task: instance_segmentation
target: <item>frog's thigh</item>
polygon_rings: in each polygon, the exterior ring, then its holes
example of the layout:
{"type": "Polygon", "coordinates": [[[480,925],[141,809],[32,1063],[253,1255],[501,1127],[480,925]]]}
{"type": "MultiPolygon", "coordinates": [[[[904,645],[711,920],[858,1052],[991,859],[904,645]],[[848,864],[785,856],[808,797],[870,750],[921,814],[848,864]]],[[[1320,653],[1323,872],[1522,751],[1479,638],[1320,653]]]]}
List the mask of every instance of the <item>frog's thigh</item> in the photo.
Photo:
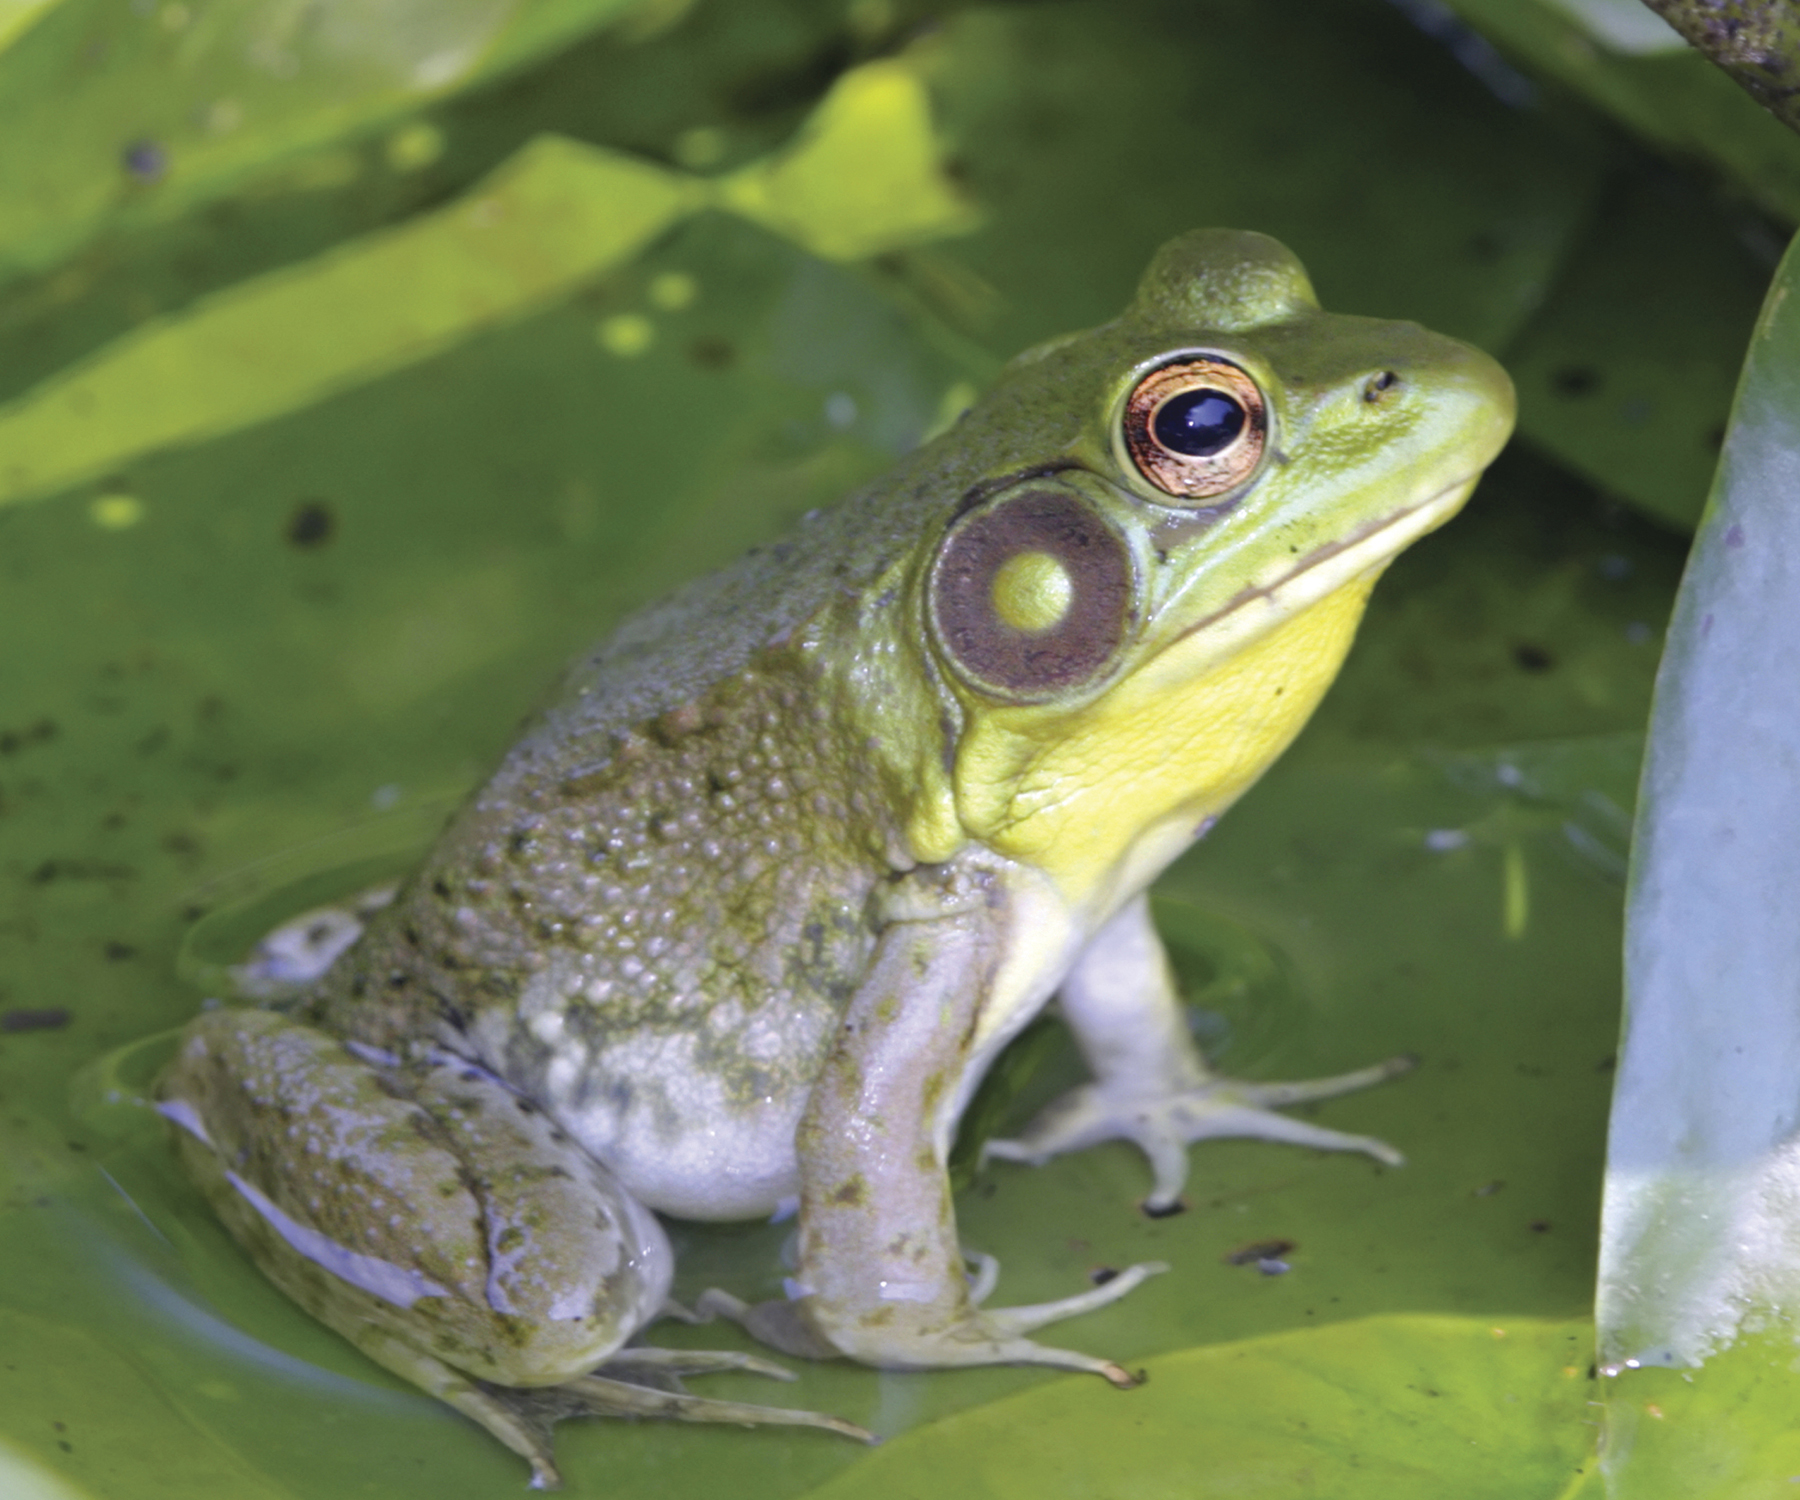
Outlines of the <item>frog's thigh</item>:
{"type": "Polygon", "coordinates": [[[194,1022],[159,1086],[160,1108],[179,1125],[183,1163],[227,1226],[272,1280],[304,1307],[382,1363],[415,1381],[436,1362],[497,1385],[534,1386],[560,1383],[593,1368],[655,1314],[668,1289],[673,1261],[659,1224],[542,1113],[475,1068],[441,1065],[413,1071],[372,1066],[328,1034],[263,1011],[217,1011],[194,1022]]]}

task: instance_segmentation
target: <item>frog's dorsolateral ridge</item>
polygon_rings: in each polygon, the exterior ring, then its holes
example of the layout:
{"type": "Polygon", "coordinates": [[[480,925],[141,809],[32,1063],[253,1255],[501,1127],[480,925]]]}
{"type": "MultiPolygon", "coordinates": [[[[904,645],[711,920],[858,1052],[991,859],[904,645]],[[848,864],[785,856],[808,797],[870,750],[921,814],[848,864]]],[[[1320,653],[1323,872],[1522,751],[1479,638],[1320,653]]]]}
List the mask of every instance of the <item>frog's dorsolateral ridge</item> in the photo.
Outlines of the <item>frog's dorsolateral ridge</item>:
{"type": "Polygon", "coordinates": [[[1412,325],[1322,313],[1298,261],[1262,235],[1201,230],[1163,248],[1119,320],[1021,354],[956,426],[833,510],[627,621],[586,660],[362,938],[286,1004],[203,1014],[159,1084],[188,1171],[271,1280],[376,1360],[474,1417],[554,1484],[549,1424],[574,1412],[855,1428],[815,1413],[708,1400],[684,1391],[680,1375],[771,1366],[743,1355],[659,1350],[628,1342],[666,1307],[672,1256],[656,1215],[735,1220],[799,1199],[799,1260],[787,1299],[748,1307],[721,1292],[705,1299],[779,1351],[903,1369],[1032,1362],[1130,1379],[1108,1360],[1035,1342],[1034,1330],[1116,1299],[1161,1267],[1144,1265],[1059,1303],[991,1309],[971,1290],[944,1165],[959,1113],[996,1053],[1055,995],[1096,1076],[987,1155],[1030,1163],[1110,1137],[1134,1140],[1151,1160],[1153,1210],[1174,1204],[1196,1139],[1247,1135],[1400,1161],[1392,1148],[1272,1112],[1393,1077],[1400,1060],[1309,1083],[1248,1084],[1212,1075],[1191,1040],[1143,894],[1150,881],[1252,783],[1297,732],[1338,669],[1374,579],[1395,553],[1454,514],[1510,431],[1509,380],[1485,354],[1412,325]]]}

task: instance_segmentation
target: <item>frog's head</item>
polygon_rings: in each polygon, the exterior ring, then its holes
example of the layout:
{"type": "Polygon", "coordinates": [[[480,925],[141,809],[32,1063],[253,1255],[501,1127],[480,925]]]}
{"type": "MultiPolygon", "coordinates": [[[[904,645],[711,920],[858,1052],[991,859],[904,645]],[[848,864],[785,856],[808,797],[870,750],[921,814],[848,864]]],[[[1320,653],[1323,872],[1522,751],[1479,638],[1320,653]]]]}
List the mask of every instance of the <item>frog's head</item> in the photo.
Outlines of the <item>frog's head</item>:
{"type": "Polygon", "coordinates": [[[920,601],[930,647],[963,711],[951,775],[961,831],[1044,870],[1072,901],[1106,904],[1142,884],[1252,782],[1291,739],[1336,673],[1373,580],[1398,551],[1452,516],[1510,433],[1515,402],[1507,375],[1482,352],[1414,325],[1322,312],[1300,263],[1276,241],[1249,232],[1197,231],[1164,246],[1120,320],[1023,354],[954,434],[963,454],[980,453],[986,474],[965,489],[921,577],[920,601]]]}

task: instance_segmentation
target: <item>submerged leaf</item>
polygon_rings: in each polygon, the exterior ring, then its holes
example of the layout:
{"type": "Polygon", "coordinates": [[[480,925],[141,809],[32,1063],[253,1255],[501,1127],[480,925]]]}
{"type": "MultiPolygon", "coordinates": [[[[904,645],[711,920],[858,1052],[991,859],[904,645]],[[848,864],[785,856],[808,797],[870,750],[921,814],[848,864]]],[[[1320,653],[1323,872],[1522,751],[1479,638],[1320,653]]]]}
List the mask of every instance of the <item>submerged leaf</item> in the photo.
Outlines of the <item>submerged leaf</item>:
{"type": "MultiPolygon", "coordinates": [[[[432,355],[495,325],[521,318],[629,260],[678,219],[714,202],[763,223],[827,259],[855,259],[968,229],[975,215],[939,171],[928,101],[918,76],[896,61],[854,68],[838,82],[792,148],[715,183],[562,137],[541,135],[470,192],[443,209],[221,292],[189,312],[148,324],[0,411],[0,504],[52,494],[168,445],[202,441],[288,412],[432,355]]],[[[601,333],[615,353],[634,354],[649,331],[641,318],[626,317],[601,333]]]]}
{"type": "Polygon", "coordinates": [[[470,194],[446,209],[216,295],[189,313],[151,323],[0,412],[0,504],[54,492],[165,445],[201,441],[274,416],[435,353],[485,327],[535,310],[580,281],[622,261],[699,200],[695,185],[667,171],[573,141],[541,136],[470,194]]]}
{"type": "Polygon", "coordinates": [[[9,124],[0,141],[0,279],[53,266],[108,224],[166,221],[306,152],[320,150],[619,18],[667,8],[656,0],[217,0],[204,5],[12,0],[0,4],[0,114],[9,124]]]}

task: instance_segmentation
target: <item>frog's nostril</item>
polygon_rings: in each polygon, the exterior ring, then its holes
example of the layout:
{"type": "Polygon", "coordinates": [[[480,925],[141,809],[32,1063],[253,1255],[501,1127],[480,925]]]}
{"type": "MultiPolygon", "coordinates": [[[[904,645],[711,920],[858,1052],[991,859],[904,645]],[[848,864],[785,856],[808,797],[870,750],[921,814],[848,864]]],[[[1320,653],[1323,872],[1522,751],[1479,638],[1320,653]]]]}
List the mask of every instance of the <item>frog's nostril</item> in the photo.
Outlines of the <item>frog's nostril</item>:
{"type": "Polygon", "coordinates": [[[1384,370],[1373,376],[1364,385],[1364,400],[1372,404],[1381,401],[1385,395],[1399,386],[1401,382],[1399,375],[1391,370],[1384,370]]]}

